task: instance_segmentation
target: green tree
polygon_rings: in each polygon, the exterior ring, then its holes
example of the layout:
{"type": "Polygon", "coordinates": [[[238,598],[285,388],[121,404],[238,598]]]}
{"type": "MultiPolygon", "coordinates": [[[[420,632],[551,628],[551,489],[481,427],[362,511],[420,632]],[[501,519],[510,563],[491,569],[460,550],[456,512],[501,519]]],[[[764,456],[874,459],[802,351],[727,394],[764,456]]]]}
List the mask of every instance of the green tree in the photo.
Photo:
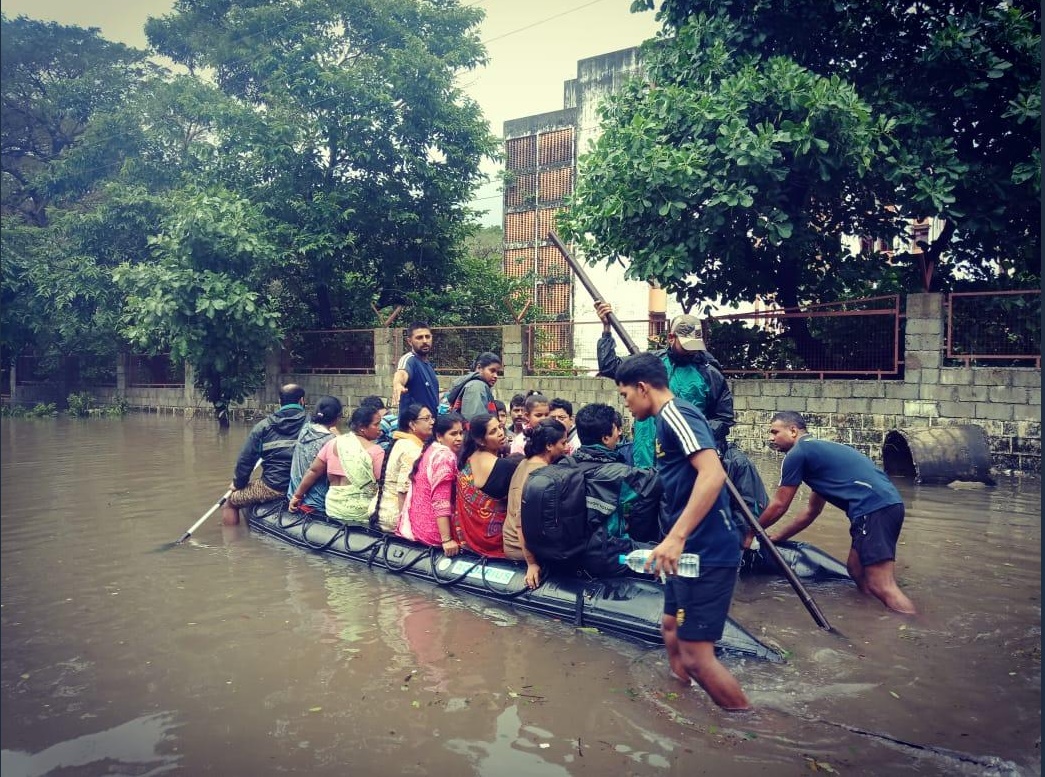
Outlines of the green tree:
{"type": "Polygon", "coordinates": [[[126,294],[123,310],[124,334],[131,342],[152,354],[169,353],[172,360],[186,360],[193,368],[195,386],[216,409],[220,424],[229,425],[225,411],[230,403],[239,402],[262,385],[266,355],[281,342],[280,313],[271,299],[279,295],[264,296],[256,290],[266,285],[265,269],[278,265],[278,249],[271,237],[271,225],[253,204],[227,191],[219,190],[194,194],[179,193],[172,204],[172,214],[151,241],[153,262],[120,265],[114,276],[126,294]]]}
{"type": "Polygon", "coordinates": [[[510,277],[504,274],[501,266],[503,235],[501,227],[491,226],[476,230],[465,242],[463,255],[457,259],[439,288],[403,292],[402,300],[407,306],[405,316],[412,320],[424,320],[435,326],[490,326],[516,323],[515,315],[522,314],[525,322],[540,319],[540,312],[531,307],[524,311],[521,301],[532,286],[534,279],[527,277],[510,277]]]}
{"type": "MultiPolygon", "coordinates": [[[[659,6],[665,33],[645,50],[646,76],[609,100],[603,111],[602,136],[580,162],[579,183],[563,230],[599,258],[629,257],[632,277],[657,279],[688,305],[717,298],[729,303],[772,294],[785,306],[882,288],[884,258],[874,255],[848,256],[839,243],[844,234],[891,238],[905,235],[910,218],[941,217],[947,226],[919,258],[903,254],[893,259],[912,272],[888,271],[897,279],[945,287],[961,276],[1038,278],[1040,184],[1039,13],[1020,3],[994,7],[962,2],[945,5],[879,0],[825,4],[804,0],[778,2],[669,0],[659,6]]],[[[653,8],[653,0],[638,0],[632,9],[653,8]]]]}
{"type": "Polygon", "coordinates": [[[40,22],[20,16],[12,20],[0,13],[0,94],[0,162],[2,166],[2,211],[5,216],[17,215],[30,225],[47,226],[49,206],[55,198],[68,198],[84,192],[124,155],[117,145],[99,141],[107,136],[113,137],[113,126],[95,133],[89,145],[79,142],[106,116],[133,97],[143,71],[144,52],[102,39],[97,30],[40,22]],[[76,147],[90,147],[91,160],[73,159],[76,147]],[[79,166],[75,176],[60,168],[71,164],[79,166]]]}
{"type": "Polygon", "coordinates": [[[85,382],[112,375],[120,343],[116,335],[119,300],[109,272],[132,243],[143,248],[146,232],[142,227],[154,222],[152,213],[139,220],[137,211],[125,211],[115,221],[117,228],[101,237],[92,231],[94,210],[105,206],[107,182],[137,147],[136,117],[126,107],[134,102],[147,69],[142,63],[144,53],[100,39],[98,31],[0,16],[3,43],[0,53],[0,158],[3,167],[0,207],[3,235],[3,270],[0,330],[5,361],[22,354],[35,356],[43,369],[36,375],[55,379],[61,396],[85,382]],[[79,372],[65,370],[71,356],[78,357],[79,372]]]}
{"type": "Polygon", "coordinates": [[[203,0],[176,4],[174,14],[148,21],[146,32],[154,48],[197,73],[208,75],[223,94],[252,109],[220,137],[213,173],[229,189],[249,194],[268,218],[284,226],[285,253],[280,272],[291,295],[283,303],[288,327],[327,327],[369,324],[372,319],[371,303],[388,303],[391,289],[434,290],[441,288],[459,256],[473,216],[466,205],[480,180],[479,161],[494,151],[493,139],[479,109],[455,84],[460,73],[483,63],[486,56],[476,31],[483,12],[453,2],[316,0],[296,5],[289,14],[283,6],[247,0],[203,0]]]}

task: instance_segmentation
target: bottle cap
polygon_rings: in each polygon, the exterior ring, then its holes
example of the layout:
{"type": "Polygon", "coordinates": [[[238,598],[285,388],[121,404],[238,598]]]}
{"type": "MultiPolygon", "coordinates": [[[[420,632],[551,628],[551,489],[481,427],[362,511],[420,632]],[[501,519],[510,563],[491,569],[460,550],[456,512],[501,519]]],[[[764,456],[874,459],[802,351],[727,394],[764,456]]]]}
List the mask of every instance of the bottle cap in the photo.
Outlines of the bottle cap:
{"type": "Polygon", "coordinates": [[[618,563],[623,564],[627,564],[628,559],[626,554],[621,554],[618,558],[618,563]]]}

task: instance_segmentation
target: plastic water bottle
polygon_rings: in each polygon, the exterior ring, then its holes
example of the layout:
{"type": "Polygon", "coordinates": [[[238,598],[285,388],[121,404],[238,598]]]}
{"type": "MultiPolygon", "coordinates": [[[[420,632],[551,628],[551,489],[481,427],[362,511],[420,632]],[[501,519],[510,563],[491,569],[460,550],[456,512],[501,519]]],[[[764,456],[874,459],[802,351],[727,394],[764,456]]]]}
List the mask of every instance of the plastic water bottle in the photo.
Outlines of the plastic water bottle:
{"type": "MultiPolygon", "coordinates": [[[[635,572],[647,574],[660,574],[661,580],[666,580],[665,572],[653,568],[649,570],[645,569],[645,565],[651,554],[651,549],[637,549],[628,554],[619,556],[619,562],[635,572]]],[[[688,553],[682,553],[678,561],[677,576],[691,578],[699,577],[700,563],[700,558],[698,554],[688,553]]]]}

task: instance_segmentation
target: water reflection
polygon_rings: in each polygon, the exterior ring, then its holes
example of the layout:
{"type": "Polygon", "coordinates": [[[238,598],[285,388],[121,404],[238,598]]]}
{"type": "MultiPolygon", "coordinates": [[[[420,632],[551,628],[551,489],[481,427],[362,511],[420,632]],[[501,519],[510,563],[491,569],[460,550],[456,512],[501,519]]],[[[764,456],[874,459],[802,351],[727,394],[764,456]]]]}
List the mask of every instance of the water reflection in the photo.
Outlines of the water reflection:
{"type": "Polygon", "coordinates": [[[533,750],[550,748],[553,734],[533,727],[523,727],[517,705],[510,705],[496,718],[494,739],[487,741],[453,739],[446,742],[446,747],[453,752],[466,756],[472,763],[478,775],[514,775],[518,777],[566,777],[571,773],[563,766],[546,761],[544,756],[533,750]]]}
{"type": "Polygon", "coordinates": [[[107,730],[85,735],[53,745],[37,753],[31,753],[5,749],[0,752],[0,771],[6,777],[42,777],[57,770],[96,765],[108,774],[132,773],[144,777],[168,773],[177,767],[180,756],[158,752],[162,746],[173,742],[174,715],[168,711],[141,717],[107,730]]]}

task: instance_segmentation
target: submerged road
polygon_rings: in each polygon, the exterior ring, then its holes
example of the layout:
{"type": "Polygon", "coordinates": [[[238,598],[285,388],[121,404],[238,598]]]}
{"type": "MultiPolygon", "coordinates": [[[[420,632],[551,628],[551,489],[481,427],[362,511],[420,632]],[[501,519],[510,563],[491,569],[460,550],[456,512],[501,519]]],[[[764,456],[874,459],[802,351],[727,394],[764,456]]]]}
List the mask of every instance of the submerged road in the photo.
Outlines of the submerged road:
{"type": "MultiPolygon", "coordinates": [[[[898,578],[922,613],[913,619],[892,614],[845,583],[813,584],[809,590],[842,637],[820,631],[785,580],[746,579],[739,585],[731,615],[752,633],[786,652],[786,664],[730,659],[730,664],[757,709],[741,716],[722,713],[702,693],[671,681],[662,652],[354,564],[324,559],[211,518],[183,546],[170,546],[226,489],[246,426],[222,434],[210,420],[134,415],[121,419],[3,419],[0,423],[0,641],[0,769],[4,775],[247,774],[581,775],[802,774],[1040,774],[1040,627],[1041,541],[1039,480],[1001,478],[998,485],[919,486],[899,480],[908,515],[898,554],[898,578]]],[[[845,517],[831,507],[802,538],[843,559],[849,544],[845,517]]],[[[770,489],[780,460],[768,455],[755,458],[770,489]]]]}

